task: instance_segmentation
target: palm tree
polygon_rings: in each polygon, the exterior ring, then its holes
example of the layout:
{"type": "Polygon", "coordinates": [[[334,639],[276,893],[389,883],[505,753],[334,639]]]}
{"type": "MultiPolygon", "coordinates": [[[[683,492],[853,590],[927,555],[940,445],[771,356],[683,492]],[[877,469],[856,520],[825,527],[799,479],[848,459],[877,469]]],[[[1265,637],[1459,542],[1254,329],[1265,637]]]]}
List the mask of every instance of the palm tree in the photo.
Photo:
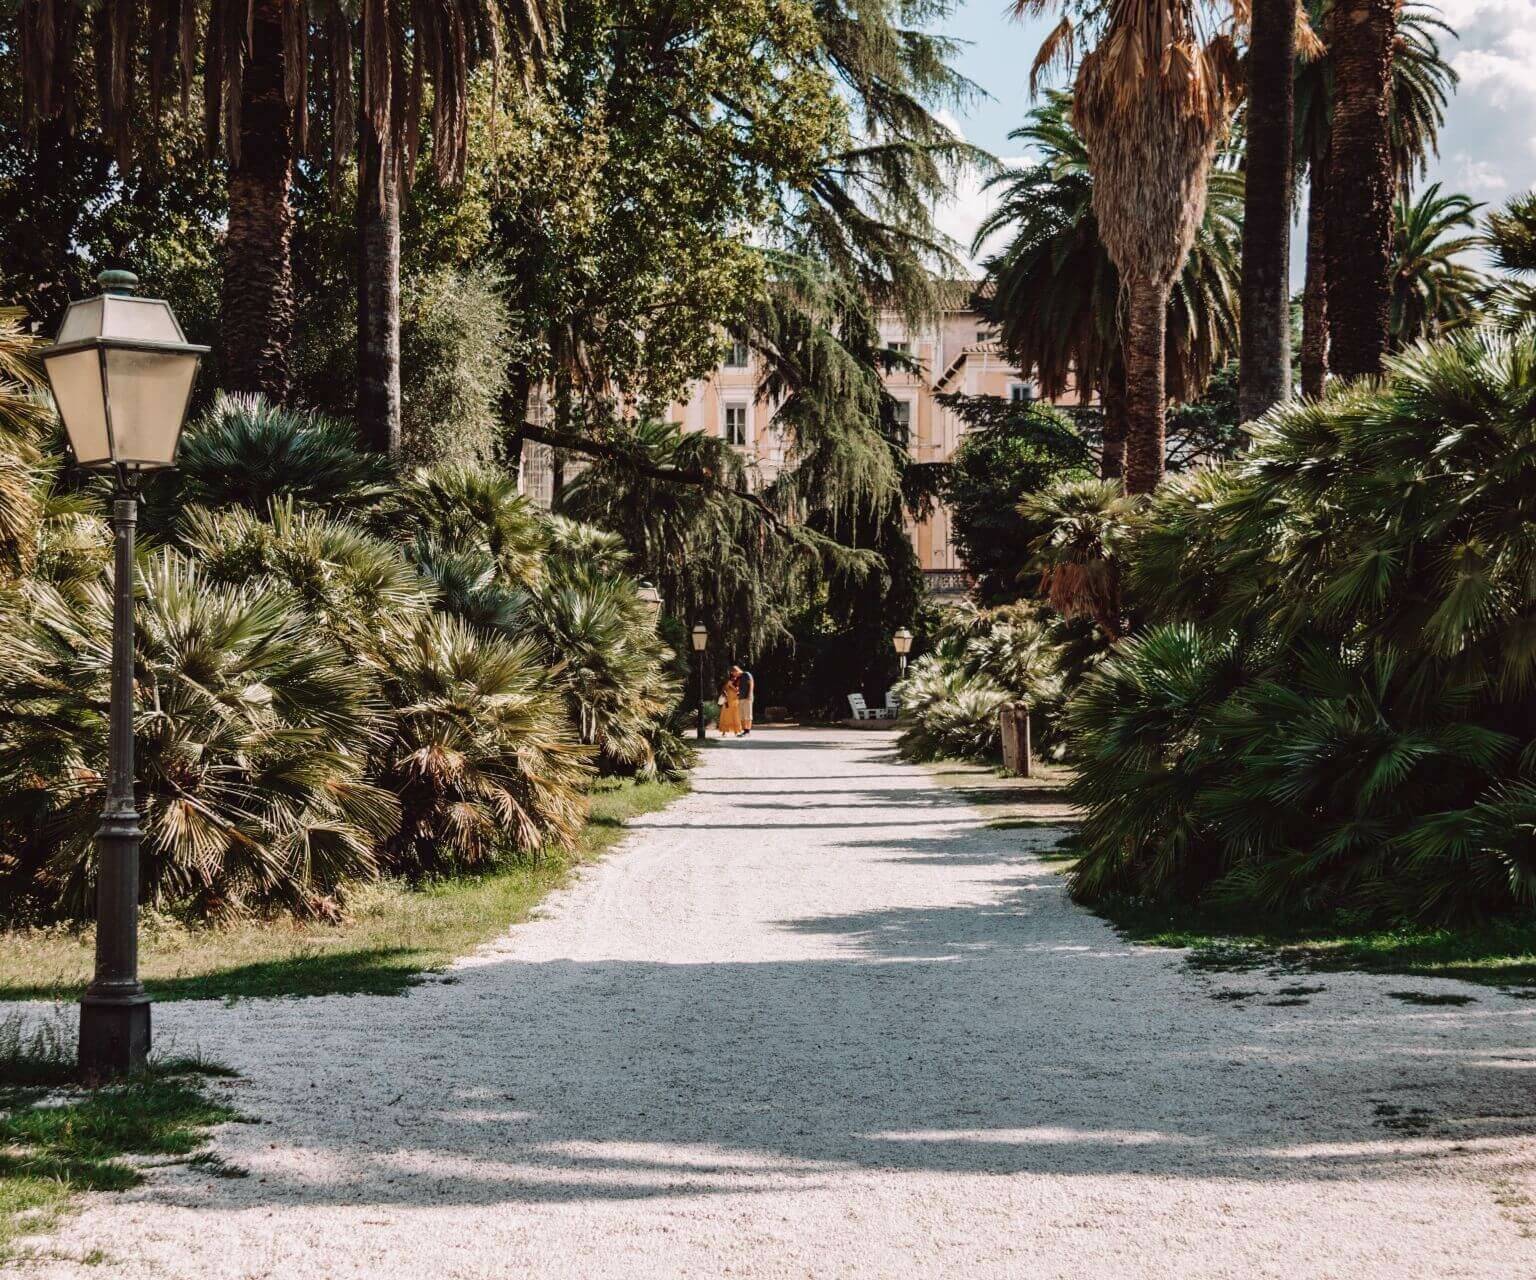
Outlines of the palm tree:
{"type": "MultiPolygon", "coordinates": [[[[1320,396],[1327,370],[1326,217],[1333,82],[1332,64],[1327,51],[1298,65],[1295,85],[1297,172],[1307,174],[1309,186],[1301,368],[1303,394],[1312,397],[1320,396]]],[[[1393,105],[1391,115],[1393,163],[1400,187],[1406,187],[1416,175],[1422,178],[1429,154],[1433,154],[1447,103],[1458,77],[1440,52],[1440,38],[1456,34],[1429,4],[1407,3],[1399,10],[1397,39],[1392,64],[1393,105]]],[[[1328,0],[1310,0],[1309,17],[1314,28],[1324,25],[1328,11],[1328,0]]]]}
{"type": "MultiPolygon", "coordinates": [[[[471,70],[483,60],[504,57],[509,45],[512,72],[524,81],[541,68],[553,45],[560,21],[561,0],[450,0],[438,5],[408,5],[402,0],[364,0],[362,8],[357,106],[358,175],[356,213],[357,223],[358,419],[363,436],[373,449],[396,456],[401,452],[400,323],[400,210],[420,144],[420,89],[407,83],[426,69],[431,82],[430,141],[434,169],[441,180],[454,183],[462,177],[468,148],[471,70]]],[[[350,102],[350,90],[336,106],[350,102]]]]}
{"type": "Polygon", "coordinates": [[[1334,76],[1334,97],[1329,146],[1327,281],[1330,365],[1344,379],[1379,374],[1387,345],[1390,318],[1392,213],[1394,190],[1389,122],[1391,65],[1396,24],[1396,0],[1335,0],[1328,29],[1334,76]]]}
{"type": "Polygon", "coordinates": [[[1528,192],[1512,198],[1504,207],[1488,215],[1486,230],[1481,242],[1489,252],[1495,265],[1505,274],[1489,292],[1500,323],[1506,328],[1518,328],[1536,318],[1536,285],[1531,281],[1536,272],[1536,193],[1528,192]]]}
{"type": "Polygon", "coordinates": [[[1298,41],[1298,9],[1296,0],[1253,0],[1247,58],[1245,201],[1243,223],[1240,325],[1239,408],[1241,420],[1250,421],[1290,395],[1290,329],[1289,268],[1294,116],[1294,70],[1298,41]]]}
{"type": "MultiPolygon", "coordinates": [[[[1165,0],[1143,4],[1116,0],[1086,18],[1095,44],[1078,62],[1072,120],[1085,139],[1093,179],[1093,205],[1103,242],[1120,275],[1127,315],[1123,338],[1128,426],[1126,484],[1131,493],[1151,492],[1163,475],[1166,397],[1165,354],[1168,297],[1203,220],[1209,176],[1219,141],[1230,122],[1237,86],[1237,57],[1230,30],[1207,31],[1212,14],[1193,0],[1165,0]]],[[[1065,16],[1037,55],[1036,70],[1073,50],[1078,33],[1071,18],[1065,16]]],[[[1018,12],[1038,12],[1050,7],[1047,0],[1019,0],[1018,12]]]]}
{"type": "Polygon", "coordinates": [[[134,105],[141,79],[148,75],[152,120],[160,120],[162,92],[179,74],[185,107],[196,71],[200,18],[204,11],[203,112],[209,150],[222,149],[229,165],[229,205],[221,299],[221,368],[225,388],[286,401],[290,387],[289,354],[294,306],[291,248],[294,220],[291,190],[296,159],[306,146],[311,76],[318,81],[332,125],[332,180],[361,136],[359,310],[362,380],[359,399],[367,438],[382,447],[398,444],[398,195],[417,153],[422,103],[429,100],[433,164],[445,181],[461,174],[467,144],[469,78],[474,65],[510,45],[517,72],[540,60],[553,37],[554,0],[456,0],[409,9],[397,0],[363,0],[358,24],[342,0],[322,0],[313,19],[307,0],[207,0],[142,6],[134,0],[100,7],[85,0],[49,0],[25,7],[19,42],[30,128],[72,116],[73,64],[86,40],[94,43],[104,130],[117,141],[120,163],[127,165],[134,141],[134,105]]]}
{"type": "Polygon", "coordinates": [[[1420,339],[1434,338],[1469,321],[1485,281],[1478,271],[1457,258],[1483,242],[1475,232],[1475,215],[1480,206],[1461,193],[1441,193],[1440,183],[1431,184],[1415,201],[1399,197],[1395,209],[1393,243],[1394,257],[1390,337],[1393,350],[1420,339]]]}
{"type": "MultiPolygon", "coordinates": [[[[1297,170],[1309,174],[1309,202],[1305,287],[1303,303],[1302,383],[1304,395],[1319,396],[1328,367],[1327,240],[1336,56],[1331,48],[1324,55],[1298,66],[1296,89],[1297,170]]],[[[1456,35],[1431,4],[1407,3],[1399,8],[1392,51],[1388,132],[1392,172],[1399,188],[1408,186],[1416,174],[1422,177],[1428,156],[1434,153],[1447,102],[1458,78],[1440,51],[1441,38],[1456,35]]],[[[1313,26],[1325,28],[1332,22],[1330,0],[1310,0],[1309,12],[1313,26]]]]}
{"type": "MultiPolygon", "coordinates": [[[[1071,389],[1098,392],[1105,416],[1102,467],[1105,477],[1118,477],[1123,471],[1125,430],[1119,274],[1099,235],[1087,149],[1070,118],[1071,94],[1053,91],[1031,113],[1026,125],[1010,134],[1039,157],[1036,164],[995,174],[984,189],[1001,191],[1001,198],[977,230],[973,252],[1001,231],[1012,236],[986,263],[979,305],[999,326],[1000,340],[1022,367],[1034,369],[1043,396],[1056,397],[1071,389]]],[[[1198,395],[1212,371],[1236,349],[1238,246],[1242,222],[1243,181],[1235,151],[1220,158],[1210,176],[1209,196],[1193,247],[1170,295],[1166,328],[1166,384],[1171,398],[1183,400],[1198,395]]]]}

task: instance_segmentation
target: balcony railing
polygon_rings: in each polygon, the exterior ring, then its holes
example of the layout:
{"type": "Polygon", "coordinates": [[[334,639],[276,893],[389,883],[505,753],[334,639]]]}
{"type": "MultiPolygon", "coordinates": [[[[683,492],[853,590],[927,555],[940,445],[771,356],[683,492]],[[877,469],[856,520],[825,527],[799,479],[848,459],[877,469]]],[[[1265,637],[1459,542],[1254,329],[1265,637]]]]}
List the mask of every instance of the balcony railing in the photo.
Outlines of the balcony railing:
{"type": "Polygon", "coordinates": [[[970,575],[963,570],[941,569],[925,569],[924,577],[928,592],[935,595],[967,594],[974,584],[970,575]]]}

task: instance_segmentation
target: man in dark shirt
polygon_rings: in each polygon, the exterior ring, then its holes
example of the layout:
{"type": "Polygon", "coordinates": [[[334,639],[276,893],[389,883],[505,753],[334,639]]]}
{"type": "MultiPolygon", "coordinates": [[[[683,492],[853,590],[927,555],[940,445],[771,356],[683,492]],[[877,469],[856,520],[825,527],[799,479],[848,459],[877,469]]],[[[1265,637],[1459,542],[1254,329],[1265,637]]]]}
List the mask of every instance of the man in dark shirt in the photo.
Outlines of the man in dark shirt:
{"type": "Polygon", "coordinates": [[[741,736],[748,736],[751,732],[753,717],[753,702],[755,691],[755,681],[753,675],[738,665],[732,665],[731,676],[736,682],[739,701],[739,710],[742,726],[741,736]]]}

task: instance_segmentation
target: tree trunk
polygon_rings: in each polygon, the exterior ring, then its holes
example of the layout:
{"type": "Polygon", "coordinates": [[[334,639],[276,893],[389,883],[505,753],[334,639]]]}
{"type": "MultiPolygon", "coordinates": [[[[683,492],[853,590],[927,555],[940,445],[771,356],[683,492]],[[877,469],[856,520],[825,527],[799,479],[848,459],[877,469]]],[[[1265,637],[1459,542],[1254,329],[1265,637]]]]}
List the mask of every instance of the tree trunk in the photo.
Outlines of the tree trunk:
{"type": "Polygon", "coordinates": [[[239,108],[238,155],[231,164],[228,182],[229,207],[221,301],[221,339],[224,386],[233,390],[263,393],[280,403],[289,396],[289,353],[294,309],[291,250],[294,215],[289,199],[294,163],[293,115],[285,96],[284,6],[293,0],[253,0],[250,12],[250,55],[243,71],[239,108]]]}
{"type": "Polygon", "coordinates": [[[1106,479],[1121,479],[1124,474],[1126,450],[1127,413],[1125,364],[1121,358],[1115,361],[1105,374],[1100,393],[1103,416],[1101,476],[1106,479]]]}
{"type": "Polygon", "coordinates": [[[1127,412],[1126,493],[1133,494],[1148,493],[1156,488],[1163,475],[1165,446],[1165,346],[1168,285],[1140,279],[1129,282],[1129,311],[1124,343],[1127,412]]]}
{"type": "Polygon", "coordinates": [[[361,435],[369,449],[398,457],[401,451],[400,317],[400,188],[398,160],[388,138],[381,136],[363,112],[359,124],[359,179],[356,214],[359,236],[357,276],[358,366],[358,419],[361,435]]]}
{"type": "Polygon", "coordinates": [[[1323,392],[1328,366],[1326,257],[1326,226],[1328,158],[1326,154],[1312,163],[1310,172],[1306,254],[1306,274],[1303,297],[1303,325],[1301,359],[1302,394],[1310,398],[1319,398],[1323,392]]]}
{"type": "Polygon", "coordinates": [[[1330,18],[1328,43],[1335,74],[1327,210],[1327,303],[1330,365],[1335,375],[1351,379],[1380,373],[1387,342],[1389,322],[1393,180],[1390,149],[1389,100],[1392,46],[1395,35],[1395,0],[1338,0],[1330,18]]]}
{"type": "Polygon", "coordinates": [[[1248,63],[1247,135],[1240,324],[1239,417],[1250,422],[1290,395],[1289,259],[1292,179],[1294,75],[1297,20],[1297,0],[1254,0],[1248,63]]]}

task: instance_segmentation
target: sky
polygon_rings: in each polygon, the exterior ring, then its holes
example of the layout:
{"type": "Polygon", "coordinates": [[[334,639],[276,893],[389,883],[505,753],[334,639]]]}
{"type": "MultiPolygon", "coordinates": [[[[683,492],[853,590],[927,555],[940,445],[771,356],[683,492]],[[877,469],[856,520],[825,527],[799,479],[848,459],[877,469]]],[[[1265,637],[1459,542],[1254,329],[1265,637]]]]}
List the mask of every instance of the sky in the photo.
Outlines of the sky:
{"type": "MultiPolygon", "coordinates": [[[[1536,184],[1536,0],[1440,0],[1443,17],[1460,34],[1444,46],[1461,83],[1449,106],[1438,159],[1432,157],[1427,182],[1437,181],[1487,204],[1498,204],[1536,184]]],[[[962,0],[943,30],[966,43],[957,60],[957,68],[982,88],[987,96],[941,115],[957,132],[1007,163],[1022,160],[1021,148],[1007,140],[1029,109],[1028,70],[1036,51],[1055,18],[1013,20],[1004,0],[962,0]]],[[[978,179],[963,180],[953,199],[936,213],[940,227],[967,246],[989,205],[978,179]]],[[[1300,226],[1293,231],[1293,288],[1300,288],[1300,226]]]]}

